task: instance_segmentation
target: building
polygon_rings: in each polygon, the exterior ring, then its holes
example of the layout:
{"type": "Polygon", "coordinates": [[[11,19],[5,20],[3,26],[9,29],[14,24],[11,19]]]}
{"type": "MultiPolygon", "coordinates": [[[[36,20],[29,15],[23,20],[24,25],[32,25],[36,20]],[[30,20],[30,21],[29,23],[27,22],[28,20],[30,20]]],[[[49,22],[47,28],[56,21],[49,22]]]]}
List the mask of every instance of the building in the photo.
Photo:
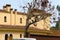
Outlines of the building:
{"type": "MultiPolygon", "coordinates": [[[[18,13],[16,9],[14,10],[10,7],[12,6],[8,4],[7,3],[5,7],[4,5],[2,10],[0,10],[0,40],[11,40],[13,37],[15,39],[24,38],[24,29],[26,24],[27,14],[25,13],[19,12],[18,13]]],[[[32,34],[35,34],[36,30],[35,32],[31,31],[36,29],[41,30],[50,30],[50,18],[51,14],[46,13],[45,11],[39,10],[38,11],[34,10],[31,12],[36,13],[44,14],[42,16],[46,17],[44,20],[44,17],[42,21],[41,19],[38,23],[37,21],[35,26],[35,24],[30,25],[30,29],[29,27],[30,30],[28,32],[32,34]],[[32,28],[33,28],[33,29],[32,30],[32,28]],[[32,32],[34,33],[31,33],[32,32]]],[[[30,18],[33,20],[35,18],[30,18]]],[[[38,34],[39,34],[39,33],[38,32],[38,34]]],[[[28,34],[28,36],[29,36],[29,35],[28,34]]]]}

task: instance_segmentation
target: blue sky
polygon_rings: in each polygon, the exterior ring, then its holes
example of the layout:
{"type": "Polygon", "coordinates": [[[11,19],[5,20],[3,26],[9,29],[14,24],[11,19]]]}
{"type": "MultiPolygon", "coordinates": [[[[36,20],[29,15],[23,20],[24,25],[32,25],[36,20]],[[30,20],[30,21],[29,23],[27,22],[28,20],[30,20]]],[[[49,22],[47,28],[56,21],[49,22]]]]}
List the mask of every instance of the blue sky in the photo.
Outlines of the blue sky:
{"type": "Polygon", "coordinates": [[[3,5],[6,5],[6,4],[11,4],[11,6],[13,9],[17,9],[18,11],[22,11],[22,8],[20,8],[20,6],[27,5],[28,2],[31,2],[32,0],[0,0],[0,9],[2,9],[3,5]],[[20,10],[21,9],[21,10],[20,10]]]}
{"type": "MultiPolygon", "coordinates": [[[[10,6],[14,9],[17,9],[18,11],[22,11],[22,7],[21,9],[20,6],[27,5],[27,3],[33,1],[31,0],[0,0],[0,9],[2,9],[3,5],[10,4],[12,5],[10,6]]],[[[51,3],[55,6],[60,4],[60,0],[49,0],[53,2],[51,3]]]]}

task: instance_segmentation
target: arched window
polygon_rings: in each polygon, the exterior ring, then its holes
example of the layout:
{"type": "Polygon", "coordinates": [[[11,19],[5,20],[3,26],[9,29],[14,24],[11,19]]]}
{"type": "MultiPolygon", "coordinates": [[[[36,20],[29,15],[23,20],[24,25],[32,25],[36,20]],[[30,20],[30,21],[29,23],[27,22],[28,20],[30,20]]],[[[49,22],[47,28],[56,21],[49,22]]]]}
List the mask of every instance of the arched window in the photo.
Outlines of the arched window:
{"type": "Polygon", "coordinates": [[[7,18],[8,17],[4,16],[4,22],[7,22],[7,18]]]}
{"type": "Polygon", "coordinates": [[[22,34],[20,34],[20,38],[22,38],[22,34]]]}
{"type": "Polygon", "coordinates": [[[11,33],[9,39],[12,40],[13,39],[13,35],[11,33]]]}
{"type": "Polygon", "coordinates": [[[22,18],[20,18],[20,23],[22,23],[22,18]]]}
{"type": "Polygon", "coordinates": [[[8,40],[8,34],[5,34],[5,40],[8,40]]]}

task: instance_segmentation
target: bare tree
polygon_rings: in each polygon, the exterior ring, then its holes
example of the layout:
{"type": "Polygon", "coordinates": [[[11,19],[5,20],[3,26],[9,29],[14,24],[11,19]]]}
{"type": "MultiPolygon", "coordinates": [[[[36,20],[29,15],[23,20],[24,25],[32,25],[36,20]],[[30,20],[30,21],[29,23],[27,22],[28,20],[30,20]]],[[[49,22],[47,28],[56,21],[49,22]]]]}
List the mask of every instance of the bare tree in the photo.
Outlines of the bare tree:
{"type": "Polygon", "coordinates": [[[27,32],[30,25],[35,23],[47,17],[42,16],[44,15],[42,14],[38,14],[36,15],[35,13],[31,13],[33,9],[34,11],[34,9],[46,11],[46,7],[47,8],[49,8],[47,11],[50,11],[54,9],[54,7],[51,7],[51,5],[48,0],[34,0],[30,3],[28,3],[28,6],[24,6],[24,8],[28,8],[27,15],[26,24],[25,28],[24,37],[25,37],[29,36],[26,34],[29,32],[27,32]],[[32,22],[29,21],[33,16],[35,20],[31,20],[32,22]],[[41,16],[39,19],[38,16],[41,16]]]}

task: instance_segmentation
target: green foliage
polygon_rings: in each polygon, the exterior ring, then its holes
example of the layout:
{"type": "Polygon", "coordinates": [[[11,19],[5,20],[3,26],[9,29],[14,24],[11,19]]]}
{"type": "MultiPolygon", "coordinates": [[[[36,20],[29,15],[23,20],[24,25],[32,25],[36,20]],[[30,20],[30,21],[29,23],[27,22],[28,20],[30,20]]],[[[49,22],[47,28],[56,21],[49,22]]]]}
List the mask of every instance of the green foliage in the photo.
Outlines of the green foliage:
{"type": "Polygon", "coordinates": [[[50,29],[52,30],[56,30],[56,27],[51,27],[50,29]]]}
{"type": "Polygon", "coordinates": [[[60,16],[60,13],[59,14],[60,16]]]}
{"type": "Polygon", "coordinates": [[[58,4],[56,8],[59,12],[60,10],[60,6],[58,4]]]}
{"type": "Polygon", "coordinates": [[[56,26],[55,26],[57,30],[60,30],[60,22],[59,20],[56,24],[56,26]]]}
{"type": "Polygon", "coordinates": [[[58,21],[56,24],[56,27],[60,26],[59,25],[58,21]]]}

